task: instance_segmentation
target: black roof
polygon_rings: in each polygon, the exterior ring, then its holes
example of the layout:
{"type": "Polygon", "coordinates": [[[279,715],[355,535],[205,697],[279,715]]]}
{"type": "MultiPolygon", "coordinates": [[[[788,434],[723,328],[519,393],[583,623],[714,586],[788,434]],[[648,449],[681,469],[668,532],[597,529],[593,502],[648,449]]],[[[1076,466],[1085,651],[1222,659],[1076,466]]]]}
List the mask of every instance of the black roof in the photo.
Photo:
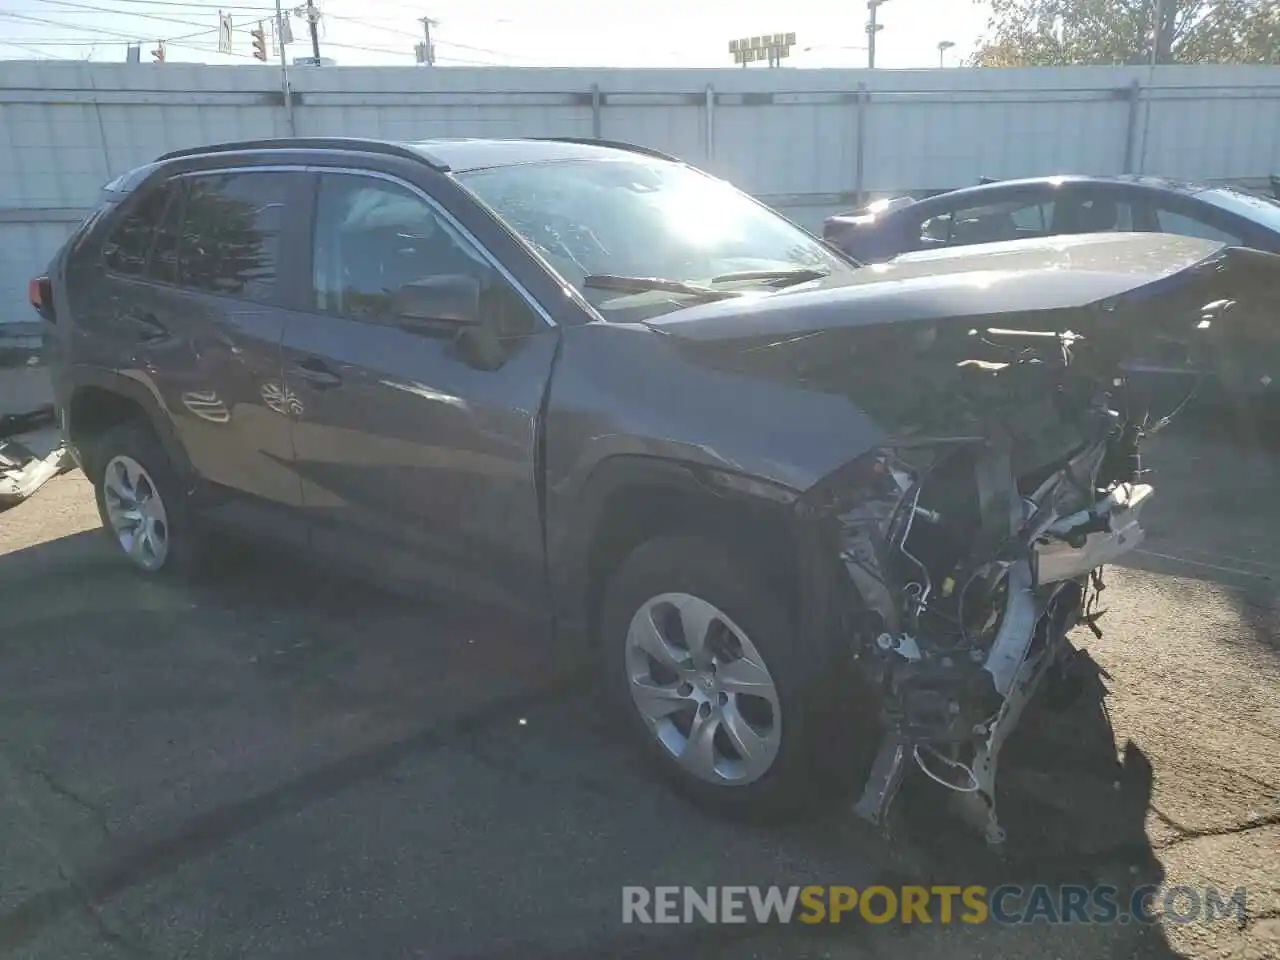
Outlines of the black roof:
{"type": "Polygon", "coordinates": [[[510,139],[458,138],[437,138],[403,144],[429,157],[441,161],[452,171],[463,171],[516,164],[581,159],[617,159],[620,155],[637,154],[671,160],[675,158],[656,150],[622,142],[581,138],[532,138],[510,139]]]}
{"type": "Polygon", "coordinates": [[[336,150],[386,154],[422,160],[440,171],[463,171],[516,164],[581,159],[603,159],[636,154],[674,161],[676,158],[650,148],[621,142],[586,138],[436,138],[417,141],[395,141],[367,138],[281,138],[213,144],[167,153],[159,161],[210,154],[264,150],[336,150]]]}
{"type": "Polygon", "coordinates": [[[1191,195],[1211,188],[1208,184],[1181,181],[1154,176],[1134,174],[1110,175],[1091,175],[1069,174],[1065,175],[1051,175],[1005,180],[986,180],[978,185],[963,187],[937,195],[952,198],[957,196],[977,199],[998,196],[1002,193],[1021,187],[1085,183],[1126,185],[1135,188],[1177,192],[1191,195]]]}

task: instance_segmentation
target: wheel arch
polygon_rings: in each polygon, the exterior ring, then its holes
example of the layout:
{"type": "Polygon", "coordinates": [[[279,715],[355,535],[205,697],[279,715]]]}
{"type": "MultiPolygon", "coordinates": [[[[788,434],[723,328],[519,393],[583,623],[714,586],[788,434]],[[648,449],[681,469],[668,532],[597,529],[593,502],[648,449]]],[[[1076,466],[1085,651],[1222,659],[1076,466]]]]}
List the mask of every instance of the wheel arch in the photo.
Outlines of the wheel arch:
{"type": "Polygon", "coordinates": [[[600,605],[606,583],[622,561],[640,544],[655,537],[675,533],[699,533],[742,551],[759,565],[798,625],[800,635],[829,639],[840,611],[831,601],[836,553],[828,524],[805,517],[796,508],[798,493],[770,481],[665,458],[626,454],[610,457],[596,466],[566,510],[561,523],[566,533],[550,556],[553,586],[559,621],[591,643],[595,642],[600,605]]]}
{"type": "Polygon", "coordinates": [[[146,424],[159,440],[166,454],[182,476],[189,476],[191,467],[186,455],[157,399],[145,386],[127,377],[109,371],[82,369],[76,371],[65,389],[65,405],[62,412],[64,432],[83,468],[90,470],[93,465],[86,460],[92,453],[94,442],[108,430],[122,423],[134,421],[146,424]]]}

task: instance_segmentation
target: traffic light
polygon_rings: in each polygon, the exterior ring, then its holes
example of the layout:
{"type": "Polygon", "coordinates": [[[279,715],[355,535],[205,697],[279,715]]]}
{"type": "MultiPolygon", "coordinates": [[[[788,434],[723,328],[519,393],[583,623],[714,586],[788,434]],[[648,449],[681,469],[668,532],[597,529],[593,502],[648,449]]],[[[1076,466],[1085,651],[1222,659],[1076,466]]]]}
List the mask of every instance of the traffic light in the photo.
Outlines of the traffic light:
{"type": "Polygon", "coordinates": [[[260,21],[257,28],[250,31],[254,49],[253,56],[257,59],[264,62],[268,59],[267,54],[265,36],[264,30],[260,21]]]}
{"type": "Polygon", "coordinates": [[[155,48],[150,51],[154,62],[159,63],[165,62],[166,51],[165,48],[165,44],[163,40],[158,40],[155,48]]]}

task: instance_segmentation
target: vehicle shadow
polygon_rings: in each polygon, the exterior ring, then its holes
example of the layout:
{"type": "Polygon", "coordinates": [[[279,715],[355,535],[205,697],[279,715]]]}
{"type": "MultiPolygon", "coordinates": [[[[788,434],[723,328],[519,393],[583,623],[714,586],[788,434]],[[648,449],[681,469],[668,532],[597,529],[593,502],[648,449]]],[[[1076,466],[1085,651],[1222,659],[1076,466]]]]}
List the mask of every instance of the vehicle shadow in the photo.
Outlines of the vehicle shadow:
{"type": "Polygon", "coordinates": [[[11,808],[0,795],[0,816],[36,818],[14,829],[52,830],[59,875],[74,878],[56,885],[9,877],[15,891],[36,889],[26,898],[0,900],[0,955],[5,955],[85,909],[166,876],[261,827],[389,774],[406,759],[439,750],[451,741],[514,719],[543,703],[564,699],[575,675],[526,632],[514,635],[502,615],[464,604],[434,604],[336,576],[287,556],[228,545],[218,551],[220,564],[198,585],[147,579],[134,573],[96,529],[0,554],[0,652],[7,667],[0,681],[0,768],[11,808]]]}
{"type": "MultiPolygon", "coordinates": [[[[333,753],[298,764],[303,771],[247,786],[227,776],[224,794],[184,808],[158,835],[117,846],[100,838],[76,864],[76,883],[46,890],[0,915],[0,951],[19,946],[87,902],[99,904],[190,864],[265,823],[283,818],[363,781],[384,776],[408,755],[436,749],[450,737],[520,716],[532,706],[570,698],[581,685],[549,659],[540,659],[528,635],[506,646],[504,618],[483,608],[433,604],[327,574],[289,557],[234,547],[209,581],[193,587],[143,581],[114,556],[98,531],[90,531],[0,556],[0,579],[15,599],[0,614],[0,651],[12,656],[15,645],[49,643],[48,656],[86,658],[89,669],[108,664],[118,672],[177,664],[191,651],[214,674],[213,653],[228,657],[224,678],[208,686],[195,679],[183,690],[142,688],[127,708],[144,724],[151,709],[170,722],[173,701],[193,698],[212,710],[242,709],[244,687],[260,683],[290,708],[292,739],[304,723],[364,712],[380,718],[366,736],[333,743],[333,753]],[[424,692],[473,685],[483,694],[440,717],[423,715],[424,692]],[[495,694],[493,664],[505,664],[505,692],[495,694]]],[[[779,828],[775,836],[800,856],[839,844],[852,864],[870,865],[891,884],[1116,885],[1121,905],[1135,886],[1159,883],[1164,874],[1145,833],[1144,820],[1151,796],[1152,770],[1142,752],[1128,743],[1119,759],[1105,703],[1105,677],[1086,674],[1077,700],[1054,711],[1050,703],[1031,711],[1005,753],[1000,814],[1010,837],[1005,855],[997,856],[945,809],[946,793],[909,781],[899,801],[891,840],[851,825],[847,804],[811,824],[779,828]]],[[[1176,957],[1157,928],[1111,926],[1072,931],[1082,956],[1176,957]]],[[[64,704],[91,723],[99,710],[119,709],[129,691],[113,676],[107,691],[94,681],[72,691],[64,704]]],[[[111,785],[98,795],[78,785],[74,793],[107,823],[126,818],[133,795],[111,785]]],[[[868,933],[865,925],[821,929],[819,939],[843,939],[851,949],[868,933]]],[[[74,756],[49,759],[48,780],[79,773],[74,756]]],[[[908,943],[920,932],[895,924],[874,934],[908,943]]],[[[0,713],[0,723],[12,722],[23,701],[15,695],[0,713]]],[[[291,738],[281,745],[278,760],[298,761],[291,738]]],[[[813,877],[815,883],[840,882],[837,877],[813,877]]]]}
{"type": "MultiPolygon", "coordinates": [[[[1032,706],[1003,754],[998,802],[1001,822],[1008,835],[1002,850],[989,847],[979,832],[961,818],[948,795],[917,773],[906,780],[892,813],[889,839],[883,840],[865,827],[848,836],[852,845],[881,850],[891,885],[1021,887],[1003,902],[1011,915],[1019,915],[1033,886],[1044,885],[1057,897],[1060,887],[1112,888],[1121,914],[1128,914],[1134,890],[1161,883],[1165,873],[1145,828],[1153,790],[1153,767],[1133,741],[1118,747],[1106,705],[1106,675],[1085,651],[1079,656],[1079,686],[1070,702],[1055,702],[1053,694],[1032,706]]],[[[885,956],[927,956],[936,948],[957,956],[1025,956],[1026,944],[1015,941],[1023,924],[997,924],[982,946],[964,946],[975,929],[956,924],[935,942],[930,928],[917,924],[825,928],[820,933],[822,941],[886,936],[885,956]]],[[[1070,922],[1057,927],[1063,939],[1053,947],[1061,955],[1169,960],[1179,957],[1157,925],[1130,923],[1127,919],[1105,923],[1070,922]]],[[[813,843],[817,834],[850,817],[846,806],[829,812],[823,823],[805,831],[813,843]]],[[[1033,925],[1045,929],[1047,919],[1033,925]]],[[[844,956],[838,948],[828,956],[844,956]]]]}

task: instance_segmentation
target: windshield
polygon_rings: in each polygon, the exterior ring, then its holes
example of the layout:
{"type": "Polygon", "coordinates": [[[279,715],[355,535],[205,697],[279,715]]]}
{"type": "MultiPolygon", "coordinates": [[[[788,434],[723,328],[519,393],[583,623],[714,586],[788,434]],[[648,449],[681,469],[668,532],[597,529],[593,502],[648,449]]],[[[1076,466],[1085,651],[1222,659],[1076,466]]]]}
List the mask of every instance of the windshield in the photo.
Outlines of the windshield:
{"type": "Polygon", "coordinates": [[[688,305],[695,292],[675,289],[680,285],[725,291],[774,289],[792,279],[798,282],[853,268],[813,237],[724,182],[682,165],[642,157],[613,160],[578,160],[497,167],[463,173],[457,178],[524,238],[598,309],[635,320],[688,305]],[[640,284],[598,283],[599,278],[654,278],[667,282],[659,289],[642,290],[640,284]]]}
{"type": "Polygon", "coordinates": [[[1280,233],[1280,202],[1266,197],[1248,194],[1224,188],[1214,188],[1198,193],[1199,198],[1219,208],[1247,219],[1267,229],[1280,233]]]}

